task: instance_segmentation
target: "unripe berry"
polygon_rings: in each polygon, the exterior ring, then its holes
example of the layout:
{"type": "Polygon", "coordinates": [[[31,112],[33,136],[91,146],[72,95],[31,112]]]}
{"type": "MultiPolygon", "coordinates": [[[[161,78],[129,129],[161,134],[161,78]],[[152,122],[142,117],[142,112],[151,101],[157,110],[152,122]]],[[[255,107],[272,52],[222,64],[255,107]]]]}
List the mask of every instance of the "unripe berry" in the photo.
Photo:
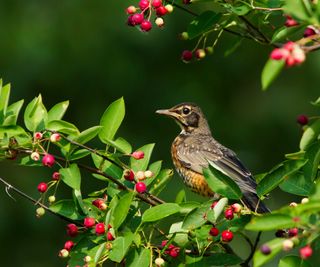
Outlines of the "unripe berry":
{"type": "Polygon", "coordinates": [[[107,240],[109,241],[113,241],[115,239],[111,232],[109,231],[107,234],[107,240]]]}
{"type": "Polygon", "coordinates": [[[50,141],[53,142],[59,142],[61,139],[61,137],[59,133],[53,133],[50,137],[50,141]]]}
{"type": "Polygon", "coordinates": [[[58,172],[54,172],[52,175],[52,179],[55,180],[59,180],[60,178],[60,173],[58,172]]]}
{"type": "Polygon", "coordinates": [[[45,209],[42,207],[40,207],[36,209],[36,217],[40,218],[41,217],[45,214],[45,209]]]}
{"type": "Polygon", "coordinates": [[[211,54],[213,54],[214,50],[215,49],[211,46],[209,46],[205,48],[205,52],[210,55],[211,54]]]}
{"type": "Polygon", "coordinates": [[[185,41],[186,40],[190,39],[189,38],[188,32],[182,32],[179,36],[180,39],[185,41]]]}
{"type": "Polygon", "coordinates": [[[39,140],[43,137],[42,133],[40,132],[35,132],[34,135],[34,139],[39,140]]]}
{"type": "Polygon", "coordinates": [[[199,60],[205,58],[206,54],[204,49],[197,49],[195,52],[195,57],[199,60]]]}
{"type": "Polygon", "coordinates": [[[304,198],[301,200],[301,204],[305,204],[309,202],[309,198],[304,198]]]}
{"type": "Polygon", "coordinates": [[[155,263],[157,267],[161,267],[164,266],[165,262],[163,258],[156,258],[155,261],[155,263]]]}
{"type": "Polygon", "coordinates": [[[311,25],[307,27],[304,32],[303,36],[306,37],[307,37],[317,34],[318,30],[311,25]]]}
{"type": "Polygon", "coordinates": [[[158,16],[155,20],[155,24],[159,27],[160,27],[160,28],[164,26],[164,22],[163,18],[159,17],[158,16]]]}
{"type": "Polygon", "coordinates": [[[215,228],[217,227],[212,227],[209,232],[210,235],[213,236],[217,236],[219,233],[219,229],[215,228]]]}
{"type": "Polygon", "coordinates": [[[239,203],[235,203],[231,205],[231,207],[235,214],[236,213],[240,213],[242,209],[242,205],[239,204],[239,203]]]}
{"type": "Polygon", "coordinates": [[[298,204],[296,202],[292,202],[288,205],[291,207],[296,207],[298,204]]]}
{"type": "Polygon", "coordinates": [[[144,9],[149,8],[149,6],[150,2],[147,0],[142,0],[139,2],[139,6],[141,10],[146,10],[144,9]]]}
{"type": "Polygon", "coordinates": [[[166,4],[168,5],[165,5],[166,10],[167,8],[168,13],[172,13],[174,9],[174,7],[170,4],[166,4]]]}
{"type": "Polygon", "coordinates": [[[260,249],[261,253],[265,255],[269,255],[271,253],[271,249],[267,244],[266,246],[265,244],[261,246],[260,249]]]}
{"type": "Polygon", "coordinates": [[[62,249],[61,251],[60,249],[58,256],[59,254],[59,257],[63,258],[67,258],[69,255],[69,251],[66,249],[62,249]]]}
{"type": "Polygon", "coordinates": [[[30,158],[35,161],[38,161],[40,158],[40,154],[37,152],[33,152],[32,154],[31,152],[30,158]]]}
{"type": "Polygon", "coordinates": [[[87,263],[91,262],[92,260],[91,256],[88,255],[84,257],[84,262],[87,263]]]}
{"type": "Polygon", "coordinates": [[[308,124],[309,120],[308,116],[302,114],[298,116],[297,119],[297,123],[298,123],[303,126],[307,124],[308,124]]]}
{"type": "Polygon", "coordinates": [[[74,224],[68,224],[67,227],[67,235],[71,236],[69,237],[73,237],[77,236],[78,232],[78,227],[74,224]]]}
{"type": "Polygon", "coordinates": [[[144,18],[143,14],[139,13],[137,13],[133,15],[132,18],[133,25],[139,25],[143,22],[144,18]]]}
{"type": "Polygon", "coordinates": [[[180,248],[179,247],[175,247],[171,249],[169,253],[170,256],[174,258],[178,257],[179,256],[180,248]]]}
{"type": "Polygon", "coordinates": [[[131,14],[131,15],[135,13],[136,13],[137,10],[135,6],[132,5],[130,6],[126,9],[127,14],[131,14]]]}
{"type": "Polygon", "coordinates": [[[151,178],[153,176],[153,172],[149,170],[148,170],[144,172],[144,176],[147,178],[151,178]]]}
{"type": "Polygon", "coordinates": [[[291,239],[287,239],[283,241],[282,246],[284,251],[288,251],[292,249],[294,247],[294,243],[291,239]]]}
{"type": "Polygon", "coordinates": [[[158,6],[160,7],[156,8],[156,15],[160,17],[166,15],[168,11],[167,10],[164,6],[158,6]]]}
{"type": "Polygon", "coordinates": [[[224,214],[226,219],[228,220],[232,220],[234,218],[234,214],[232,208],[227,208],[229,209],[226,209],[224,214]]]}
{"type": "Polygon", "coordinates": [[[84,226],[88,228],[90,228],[94,226],[95,224],[95,219],[91,217],[86,217],[84,220],[84,226]]]}
{"type": "Polygon", "coordinates": [[[300,249],[299,254],[300,252],[300,256],[302,259],[306,259],[312,256],[313,251],[311,247],[309,246],[311,245],[308,245],[300,249]]]}
{"type": "Polygon", "coordinates": [[[135,175],[138,181],[139,180],[140,181],[145,180],[146,176],[145,178],[145,175],[143,171],[139,171],[135,173],[137,174],[135,175]]]}
{"type": "Polygon", "coordinates": [[[136,182],[135,189],[136,191],[141,194],[146,192],[146,186],[144,182],[138,182],[137,184],[136,182]]]}
{"type": "Polygon", "coordinates": [[[299,232],[298,228],[291,228],[293,229],[289,229],[288,232],[288,236],[291,237],[297,236],[299,232]]]}
{"type": "Polygon", "coordinates": [[[162,0],[153,0],[152,2],[152,6],[155,8],[157,8],[161,6],[162,4],[162,0]]]}
{"type": "Polygon", "coordinates": [[[192,52],[188,50],[184,50],[182,53],[182,54],[181,58],[183,62],[187,63],[191,61],[193,57],[193,56],[192,52]]]}
{"type": "Polygon", "coordinates": [[[52,195],[48,197],[48,200],[50,204],[55,202],[56,199],[54,195],[52,195]]]}
{"type": "Polygon", "coordinates": [[[229,230],[224,230],[221,235],[221,240],[224,242],[228,242],[232,241],[233,237],[233,233],[229,230]]]}
{"type": "Polygon", "coordinates": [[[95,230],[96,234],[99,235],[104,234],[105,232],[105,227],[104,223],[98,223],[97,225],[96,223],[95,230]]]}
{"type": "Polygon", "coordinates": [[[47,154],[43,157],[42,162],[42,163],[44,166],[51,167],[54,165],[55,161],[55,160],[54,156],[50,154],[47,154]]]}
{"type": "Polygon", "coordinates": [[[66,241],[64,245],[64,249],[65,249],[69,251],[74,247],[74,242],[70,240],[69,240],[67,241],[66,241]]]}
{"type": "Polygon", "coordinates": [[[134,176],[135,176],[133,171],[128,169],[124,170],[123,174],[124,178],[128,181],[134,181],[134,176]]]}
{"type": "Polygon", "coordinates": [[[37,188],[40,193],[43,193],[47,191],[48,187],[46,183],[42,182],[38,184],[37,188]]]}
{"type": "MultiPolygon", "coordinates": [[[[143,159],[144,157],[144,152],[142,151],[136,151],[132,153],[131,156],[132,157],[137,160],[143,159]]],[[[144,20],[144,22],[149,22],[151,24],[148,20],[144,20]]]]}
{"type": "Polygon", "coordinates": [[[292,52],[292,56],[295,62],[295,64],[300,64],[305,61],[306,57],[304,50],[299,47],[296,47],[292,52]]]}

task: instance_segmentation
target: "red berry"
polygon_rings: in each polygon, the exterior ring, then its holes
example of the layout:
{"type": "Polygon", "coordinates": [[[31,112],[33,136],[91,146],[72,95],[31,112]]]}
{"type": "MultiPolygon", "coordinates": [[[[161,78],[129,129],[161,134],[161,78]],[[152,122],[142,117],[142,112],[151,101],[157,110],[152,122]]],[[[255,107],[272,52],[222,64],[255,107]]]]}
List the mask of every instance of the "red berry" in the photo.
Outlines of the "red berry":
{"type": "Polygon", "coordinates": [[[96,234],[99,235],[104,234],[105,232],[105,227],[104,223],[98,223],[97,225],[96,223],[95,230],[96,234]]]}
{"type": "Polygon", "coordinates": [[[130,26],[135,26],[133,19],[133,15],[130,15],[127,20],[127,25],[130,26]]]}
{"type": "Polygon", "coordinates": [[[66,241],[64,245],[64,249],[65,249],[69,251],[74,247],[74,242],[70,240],[69,240],[67,241],[66,241]]]}
{"type": "Polygon", "coordinates": [[[144,18],[143,14],[139,13],[135,14],[132,16],[132,21],[134,25],[139,25],[143,22],[144,18]]]}
{"type": "Polygon", "coordinates": [[[210,235],[213,236],[217,236],[219,234],[219,230],[215,227],[212,227],[209,232],[210,235]]]}
{"type": "Polygon", "coordinates": [[[212,209],[217,205],[218,201],[214,201],[211,205],[210,208],[212,209]]]}
{"type": "MultiPolygon", "coordinates": [[[[143,159],[144,157],[144,152],[142,151],[136,151],[132,153],[131,156],[132,157],[135,159],[140,160],[138,159],[143,159]]],[[[152,26],[150,22],[151,21],[145,20],[142,23],[145,25],[141,25],[141,29],[142,27],[142,26],[147,28],[145,29],[143,29],[141,30],[148,31],[151,29],[152,26]],[[150,24],[150,26],[147,25],[150,24]],[[149,26],[150,28],[148,28],[149,26]]]]}
{"type": "Polygon", "coordinates": [[[233,233],[229,230],[224,230],[221,235],[221,238],[223,242],[228,242],[232,241],[233,237],[233,233]]]}
{"type": "Polygon", "coordinates": [[[150,2],[147,0],[142,0],[139,2],[139,6],[141,10],[144,10],[149,7],[150,2]]]}
{"type": "Polygon", "coordinates": [[[276,48],[271,52],[270,57],[271,59],[276,60],[286,59],[289,55],[289,51],[287,49],[281,48],[276,48]]]}
{"type": "Polygon", "coordinates": [[[107,207],[107,206],[104,200],[102,199],[97,199],[93,201],[92,200],[92,204],[97,207],[97,208],[101,210],[105,210],[107,207]]]}
{"type": "Polygon", "coordinates": [[[164,6],[158,6],[160,7],[156,8],[156,15],[160,17],[166,15],[168,11],[167,10],[164,6]]]}
{"type": "Polygon", "coordinates": [[[311,245],[308,245],[300,249],[300,256],[302,259],[306,259],[312,256],[313,251],[311,247],[309,246],[311,245]]]}
{"type": "Polygon", "coordinates": [[[269,255],[271,252],[271,248],[267,245],[262,245],[260,248],[261,253],[265,255],[269,255]]]}
{"type": "Polygon", "coordinates": [[[168,241],[169,240],[164,240],[161,242],[161,246],[164,247],[165,247],[168,241]]]}
{"type": "Polygon", "coordinates": [[[162,4],[162,0],[153,0],[152,2],[152,6],[155,8],[157,8],[161,6],[162,4]]]}
{"type": "Polygon", "coordinates": [[[88,228],[93,227],[95,224],[95,219],[91,217],[86,217],[84,220],[84,226],[88,228]]]}
{"type": "Polygon", "coordinates": [[[294,42],[290,41],[288,42],[285,44],[284,44],[283,48],[289,51],[290,53],[296,46],[296,44],[294,42]]]}
{"type": "Polygon", "coordinates": [[[232,220],[234,218],[234,214],[232,208],[228,208],[227,210],[226,208],[224,215],[225,213],[225,218],[228,220],[232,220]]]}
{"type": "Polygon", "coordinates": [[[183,4],[187,4],[185,5],[190,4],[191,4],[191,0],[183,0],[183,4]]]}
{"type": "Polygon", "coordinates": [[[135,189],[138,193],[142,193],[141,194],[146,192],[146,186],[144,182],[138,182],[137,184],[136,182],[135,189]]]}
{"type": "Polygon", "coordinates": [[[186,62],[186,63],[191,61],[193,57],[193,56],[192,52],[189,50],[184,50],[182,53],[181,59],[185,62],[186,62]]]}
{"type": "Polygon", "coordinates": [[[78,227],[74,224],[68,224],[67,227],[67,234],[72,237],[75,237],[78,233],[78,227]]]}
{"type": "Polygon", "coordinates": [[[48,187],[46,183],[42,182],[37,186],[38,191],[41,193],[43,193],[47,191],[48,187]]]}
{"type": "Polygon", "coordinates": [[[108,226],[108,230],[112,228],[112,227],[109,223],[108,226]]]}
{"type": "Polygon", "coordinates": [[[60,178],[60,173],[58,172],[54,172],[52,175],[52,179],[55,180],[59,180],[60,178]]]}
{"type": "Polygon", "coordinates": [[[133,171],[128,169],[124,170],[123,174],[124,178],[128,181],[134,181],[134,177],[135,175],[133,171]]]}
{"type": "Polygon", "coordinates": [[[306,27],[306,28],[303,35],[305,37],[307,37],[317,34],[317,28],[316,30],[313,26],[310,26],[306,27]]]}
{"type": "Polygon", "coordinates": [[[42,136],[43,136],[41,132],[35,132],[34,134],[34,138],[38,140],[42,138],[42,136]]]}
{"type": "Polygon", "coordinates": [[[293,229],[289,229],[288,232],[288,236],[291,237],[297,236],[299,231],[298,228],[291,228],[293,229]]]}
{"type": "Polygon", "coordinates": [[[109,241],[113,241],[115,239],[111,232],[108,232],[107,235],[107,240],[109,241]]]}
{"type": "Polygon", "coordinates": [[[50,154],[47,154],[43,157],[42,162],[42,163],[44,166],[51,167],[54,165],[55,161],[55,160],[54,156],[50,154]]]}
{"type": "Polygon", "coordinates": [[[284,25],[287,27],[291,27],[299,25],[299,23],[290,16],[289,15],[285,15],[286,19],[286,21],[284,25]]]}
{"type": "Polygon", "coordinates": [[[238,203],[235,203],[231,205],[231,207],[234,212],[234,213],[238,213],[242,210],[242,206],[238,203]]]}
{"type": "Polygon", "coordinates": [[[295,61],[294,57],[290,55],[286,60],[286,65],[287,67],[291,67],[291,66],[295,65],[295,61]]]}
{"type": "Polygon", "coordinates": [[[170,248],[169,255],[174,258],[175,258],[179,256],[180,248],[179,247],[175,247],[171,249],[170,248]]]}
{"type": "Polygon", "coordinates": [[[127,14],[131,14],[131,15],[135,13],[136,11],[136,7],[132,5],[130,6],[126,9],[127,14]]]}

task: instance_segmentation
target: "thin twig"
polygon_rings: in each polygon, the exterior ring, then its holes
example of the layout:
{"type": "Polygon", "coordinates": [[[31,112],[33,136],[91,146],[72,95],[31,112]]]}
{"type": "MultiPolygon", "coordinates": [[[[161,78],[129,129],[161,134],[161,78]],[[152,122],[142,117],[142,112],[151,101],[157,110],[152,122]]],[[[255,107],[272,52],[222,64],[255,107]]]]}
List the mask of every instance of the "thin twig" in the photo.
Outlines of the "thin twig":
{"type": "Polygon", "coordinates": [[[258,244],[259,243],[262,232],[261,231],[259,232],[258,233],[252,248],[251,247],[251,252],[248,257],[241,265],[242,266],[250,266],[248,265],[251,260],[252,259],[255,252],[257,248],[258,244]]]}

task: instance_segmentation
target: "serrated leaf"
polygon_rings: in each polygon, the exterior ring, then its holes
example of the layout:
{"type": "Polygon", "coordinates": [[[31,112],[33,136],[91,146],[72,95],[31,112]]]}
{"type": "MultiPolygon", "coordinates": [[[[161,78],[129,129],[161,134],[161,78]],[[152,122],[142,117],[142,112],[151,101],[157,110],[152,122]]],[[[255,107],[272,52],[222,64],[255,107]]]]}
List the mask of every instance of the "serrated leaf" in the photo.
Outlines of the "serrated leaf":
{"type": "Polygon", "coordinates": [[[283,257],[280,261],[278,267],[311,267],[310,263],[307,262],[300,258],[300,257],[292,255],[290,255],[283,257]]]}
{"type": "Polygon", "coordinates": [[[254,266],[257,267],[263,266],[264,264],[268,262],[272,259],[279,253],[282,251],[283,245],[283,239],[279,238],[275,239],[272,240],[264,244],[266,245],[270,248],[271,252],[271,253],[267,255],[263,254],[262,253],[260,250],[256,250],[256,251],[253,258],[254,266]]]}
{"type": "Polygon", "coordinates": [[[64,216],[73,220],[79,220],[83,218],[77,211],[74,201],[72,200],[66,199],[68,200],[62,200],[58,201],[50,206],[50,210],[51,210],[54,212],[64,216]]]}
{"type": "Polygon", "coordinates": [[[250,222],[246,225],[245,229],[247,230],[256,231],[265,231],[281,229],[287,228],[294,227],[296,223],[294,221],[291,216],[282,214],[266,214],[266,215],[259,217],[253,217],[250,222]]]}
{"type": "Polygon", "coordinates": [[[80,190],[81,178],[81,174],[77,164],[71,164],[70,167],[66,168],[62,168],[58,171],[61,175],[61,180],[66,184],[72,188],[78,190],[80,190]]]}
{"type": "Polygon", "coordinates": [[[261,197],[265,195],[271,191],[291,175],[300,169],[306,164],[308,160],[288,160],[284,162],[279,166],[279,167],[272,171],[267,174],[263,179],[257,186],[256,190],[259,197],[261,197]]]}
{"type": "Polygon", "coordinates": [[[320,119],[318,119],[311,124],[311,125],[306,128],[304,132],[300,141],[300,145],[299,146],[301,150],[305,150],[315,141],[316,141],[320,133],[320,119]]]}
{"type": "Polygon", "coordinates": [[[134,236],[132,233],[128,232],[123,236],[117,237],[113,242],[112,246],[112,250],[110,251],[109,256],[110,260],[120,263],[123,259],[127,253],[128,250],[133,241],[134,237],[134,236]]]}
{"type": "Polygon", "coordinates": [[[100,124],[102,127],[101,131],[99,133],[99,137],[102,142],[108,145],[108,141],[113,139],[115,135],[123,120],[125,113],[125,107],[123,98],[120,98],[109,105],[102,116],[101,121],[100,119],[100,124]]]}
{"type": "Polygon", "coordinates": [[[132,170],[136,172],[137,171],[144,171],[147,169],[151,156],[153,149],[155,144],[148,144],[141,147],[136,150],[137,151],[143,151],[144,153],[144,158],[142,159],[134,159],[132,156],[130,159],[130,165],[132,170]]]}
{"type": "Polygon", "coordinates": [[[58,103],[51,108],[48,112],[48,120],[49,122],[55,120],[61,120],[65,113],[69,105],[69,101],[64,101],[59,103],[58,103]]]}
{"type": "Polygon", "coordinates": [[[46,127],[48,130],[55,131],[62,133],[73,135],[79,135],[79,131],[75,125],[71,123],[61,120],[53,120],[49,122],[46,127]]]}
{"type": "Polygon", "coordinates": [[[42,98],[40,94],[39,96],[33,99],[27,106],[24,113],[24,122],[28,130],[33,132],[38,131],[44,130],[48,119],[48,115],[46,110],[42,102],[42,98]]]}
{"type": "Polygon", "coordinates": [[[204,176],[208,184],[212,191],[217,193],[230,199],[239,199],[242,197],[242,193],[238,185],[230,178],[221,172],[214,168],[204,168],[203,171],[204,176]]]}
{"type": "Polygon", "coordinates": [[[266,63],[263,69],[261,78],[262,86],[262,90],[266,90],[274,80],[280,73],[283,68],[284,68],[285,64],[284,60],[275,60],[269,59],[266,63]]]}
{"type": "Polygon", "coordinates": [[[180,211],[180,207],[178,204],[174,203],[164,203],[151,208],[145,211],[143,215],[142,216],[142,221],[145,222],[151,222],[160,220],[174,214],[179,212],[180,211]]]}
{"type": "Polygon", "coordinates": [[[116,230],[119,228],[126,218],[129,212],[130,207],[132,203],[133,197],[134,199],[135,192],[128,192],[120,198],[118,204],[115,208],[113,212],[113,216],[112,225],[115,230],[116,230]]]}

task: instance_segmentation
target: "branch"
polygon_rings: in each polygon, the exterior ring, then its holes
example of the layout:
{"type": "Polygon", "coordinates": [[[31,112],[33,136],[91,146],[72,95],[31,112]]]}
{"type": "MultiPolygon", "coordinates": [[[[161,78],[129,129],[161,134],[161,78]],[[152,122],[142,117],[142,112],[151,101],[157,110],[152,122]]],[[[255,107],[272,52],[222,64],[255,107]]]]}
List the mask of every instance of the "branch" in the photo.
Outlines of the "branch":
{"type": "Polygon", "coordinates": [[[260,233],[259,231],[255,240],[255,242],[251,248],[251,252],[248,257],[241,265],[242,266],[250,266],[248,265],[251,260],[252,259],[257,248],[258,244],[259,243],[262,232],[260,230],[260,233]]]}

